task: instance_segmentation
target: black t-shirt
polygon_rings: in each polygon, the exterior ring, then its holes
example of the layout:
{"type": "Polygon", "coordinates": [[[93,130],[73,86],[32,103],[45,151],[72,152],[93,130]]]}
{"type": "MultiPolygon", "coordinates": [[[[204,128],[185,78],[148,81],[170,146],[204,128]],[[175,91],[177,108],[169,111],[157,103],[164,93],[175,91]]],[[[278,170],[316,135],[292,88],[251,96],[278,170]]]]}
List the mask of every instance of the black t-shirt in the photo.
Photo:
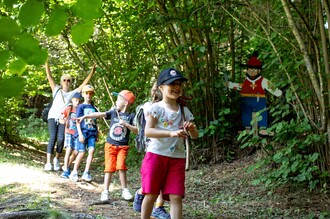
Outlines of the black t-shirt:
{"type": "MultiPolygon", "coordinates": [[[[120,146],[123,145],[128,145],[130,131],[131,130],[126,127],[119,124],[119,119],[116,111],[115,110],[111,110],[107,112],[106,113],[106,119],[111,120],[109,133],[107,137],[107,142],[111,144],[120,146]]],[[[122,113],[120,112],[119,114],[121,118],[122,119],[127,123],[133,125],[134,125],[134,120],[135,114],[133,113],[122,113]]]]}

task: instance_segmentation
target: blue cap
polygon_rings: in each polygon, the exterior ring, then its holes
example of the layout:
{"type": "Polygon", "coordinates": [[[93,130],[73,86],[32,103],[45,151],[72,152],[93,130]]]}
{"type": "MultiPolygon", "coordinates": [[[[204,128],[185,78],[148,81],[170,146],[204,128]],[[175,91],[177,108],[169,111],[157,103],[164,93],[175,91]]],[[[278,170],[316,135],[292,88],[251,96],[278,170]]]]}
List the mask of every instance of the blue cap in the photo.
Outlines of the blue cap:
{"type": "Polygon", "coordinates": [[[75,92],[77,93],[73,93],[75,94],[71,97],[73,98],[82,99],[82,97],[80,93],[79,92],[75,92]]]}
{"type": "Polygon", "coordinates": [[[163,85],[168,85],[170,84],[176,80],[185,81],[189,80],[183,76],[179,71],[173,68],[166,68],[168,69],[164,69],[160,74],[157,79],[157,86],[163,85]]]}

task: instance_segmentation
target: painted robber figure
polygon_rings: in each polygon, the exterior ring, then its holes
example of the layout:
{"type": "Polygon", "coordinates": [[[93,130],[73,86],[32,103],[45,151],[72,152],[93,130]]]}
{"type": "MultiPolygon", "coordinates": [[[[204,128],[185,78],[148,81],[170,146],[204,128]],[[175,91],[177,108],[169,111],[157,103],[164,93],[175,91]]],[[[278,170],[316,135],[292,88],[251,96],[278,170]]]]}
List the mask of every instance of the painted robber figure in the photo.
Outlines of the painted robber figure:
{"type": "Polygon", "coordinates": [[[258,124],[259,134],[267,135],[266,130],[268,126],[268,114],[266,108],[266,90],[277,97],[282,96],[282,91],[278,89],[267,79],[261,76],[262,64],[258,57],[258,53],[256,50],[246,64],[242,64],[243,67],[244,65],[247,69],[246,77],[243,83],[228,82],[228,88],[230,89],[239,90],[241,96],[240,100],[242,119],[242,124],[245,129],[249,131],[252,127],[251,128],[252,114],[255,112],[261,111],[261,120],[258,119],[258,124]]]}

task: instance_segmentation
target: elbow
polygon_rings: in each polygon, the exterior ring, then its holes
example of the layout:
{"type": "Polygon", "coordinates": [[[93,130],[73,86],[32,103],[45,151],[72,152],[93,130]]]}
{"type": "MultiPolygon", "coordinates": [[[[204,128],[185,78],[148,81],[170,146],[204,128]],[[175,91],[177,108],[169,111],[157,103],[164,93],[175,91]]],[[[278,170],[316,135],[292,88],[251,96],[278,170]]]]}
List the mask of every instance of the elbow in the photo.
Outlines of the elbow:
{"type": "Polygon", "coordinates": [[[149,129],[145,129],[145,135],[146,137],[150,137],[150,130],[149,129]]]}

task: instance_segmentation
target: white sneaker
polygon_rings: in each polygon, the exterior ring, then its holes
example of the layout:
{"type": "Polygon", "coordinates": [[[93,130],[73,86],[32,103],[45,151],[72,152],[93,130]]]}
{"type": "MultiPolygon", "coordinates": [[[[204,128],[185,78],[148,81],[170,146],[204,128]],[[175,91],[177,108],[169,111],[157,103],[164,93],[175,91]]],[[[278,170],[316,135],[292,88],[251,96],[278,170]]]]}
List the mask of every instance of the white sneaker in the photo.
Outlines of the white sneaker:
{"type": "Polygon", "coordinates": [[[93,181],[92,180],[92,178],[89,172],[84,172],[81,178],[81,179],[86,181],[87,182],[93,181]]]}
{"type": "Polygon", "coordinates": [[[46,163],[44,167],[44,170],[47,171],[51,171],[52,169],[52,164],[50,163],[46,163]]]}
{"type": "Polygon", "coordinates": [[[104,202],[109,200],[109,192],[110,191],[106,190],[102,192],[101,195],[100,201],[104,202]]]}
{"type": "Polygon", "coordinates": [[[54,157],[53,161],[54,167],[54,171],[59,171],[61,167],[60,166],[59,160],[55,157],[54,157]]]}
{"type": "Polygon", "coordinates": [[[128,201],[133,199],[133,197],[128,189],[129,188],[124,188],[122,191],[122,198],[123,198],[128,201]]]}
{"type": "Polygon", "coordinates": [[[70,180],[74,182],[78,182],[79,178],[78,177],[78,173],[76,172],[71,172],[70,176],[69,177],[70,180]]]}

